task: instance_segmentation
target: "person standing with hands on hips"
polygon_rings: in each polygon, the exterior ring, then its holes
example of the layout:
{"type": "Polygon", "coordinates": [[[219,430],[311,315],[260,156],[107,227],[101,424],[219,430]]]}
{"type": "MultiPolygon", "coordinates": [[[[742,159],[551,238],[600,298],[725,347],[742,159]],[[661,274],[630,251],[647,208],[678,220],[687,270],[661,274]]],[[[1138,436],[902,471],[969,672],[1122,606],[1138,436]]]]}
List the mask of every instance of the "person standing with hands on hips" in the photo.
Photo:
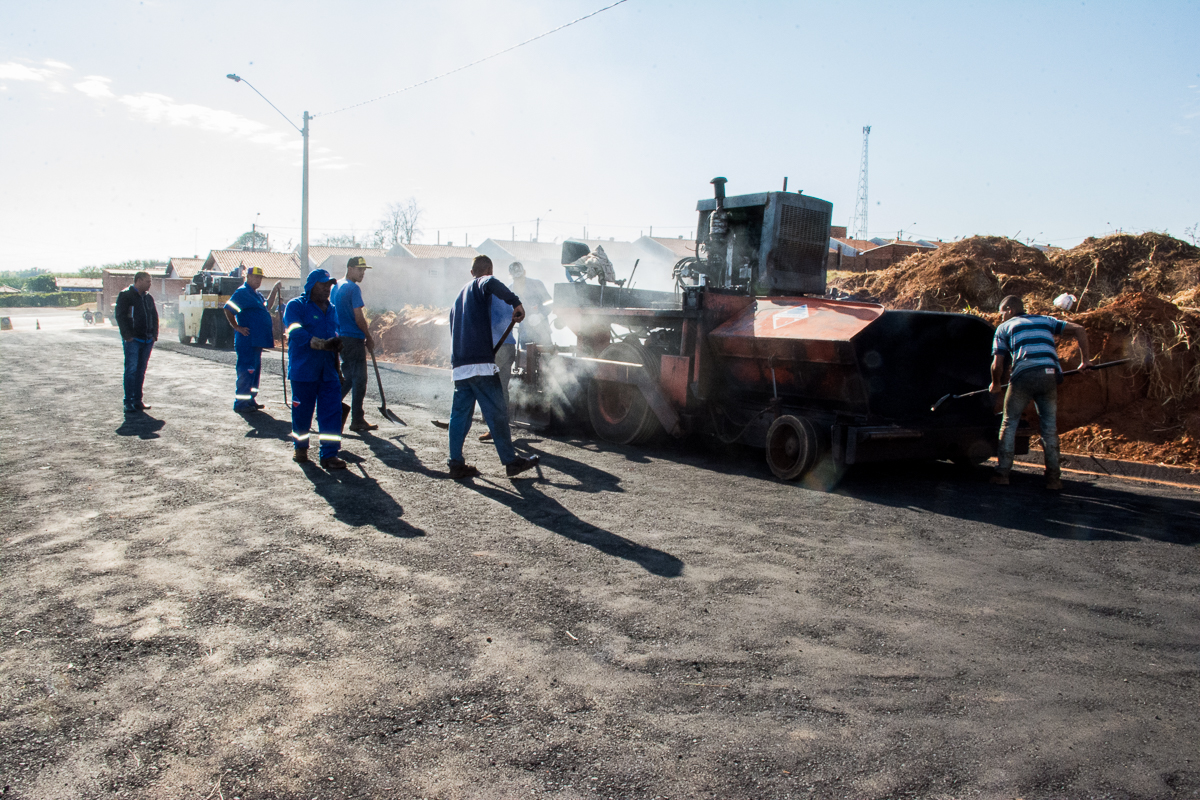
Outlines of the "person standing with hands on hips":
{"type": "Polygon", "coordinates": [[[478,468],[464,462],[463,447],[477,403],[493,437],[498,454],[509,478],[537,466],[539,457],[521,457],[516,454],[512,444],[507,410],[495,360],[492,324],[492,296],[498,297],[512,308],[512,320],[519,323],[524,317],[524,310],[517,295],[492,275],[493,265],[489,257],[481,255],[475,257],[471,268],[472,280],[463,287],[451,310],[450,321],[452,344],[452,375],[454,389],[449,427],[449,477],[458,480],[480,475],[478,468]]]}
{"type": "Polygon", "coordinates": [[[1008,485],[1014,456],[1016,434],[1021,415],[1030,402],[1034,403],[1038,414],[1045,465],[1046,488],[1055,491],[1062,490],[1056,414],[1057,386],[1062,377],[1054,336],[1063,335],[1078,340],[1082,371],[1091,369],[1088,337],[1082,326],[1047,316],[1026,314],[1022,298],[1007,295],[998,306],[1003,320],[995,331],[989,391],[993,395],[1000,395],[1006,368],[1011,361],[1011,371],[1006,394],[1000,435],[997,471],[990,480],[995,484],[1008,485]]]}
{"type": "Polygon", "coordinates": [[[123,342],[124,358],[124,411],[128,414],[151,409],[143,401],[143,386],[149,358],[158,335],[159,321],[154,299],[149,293],[151,278],[147,272],[141,270],[135,274],[133,283],[117,295],[114,313],[123,342]]]}
{"type": "Polygon", "coordinates": [[[351,391],[351,431],[360,432],[375,430],[380,426],[366,422],[363,405],[367,382],[367,352],[373,352],[373,341],[364,312],[364,304],[360,284],[365,276],[365,271],[370,268],[364,257],[356,256],[348,260],[345,280],[333,290],[332,301],[337,313],[338,335],[342,341],[341,360],[342,371],[341,394],[342,399],[351,391]]]}
{"type": "Polygon", "coordinates": [[[269,297],[264,299],[259,290],[264,278],[262,267],[250,267],[246,274],[245,283],[234,292],[224,306],[224,315],[235,332],[234,346],[237,359],[235,369],[236,377],[234,411],[258,411],[266,406],[257,402],[261,372],[261,355],[263,348],[274,348],[273,326],[269,308],[277,302],[282,286],[278,280],[272,288],[269,297]]]}
{"type": "Polygon", "coordinates": [[[325,269],[316,269],[309,273],[304,293],[287,304],[283,319],[289,354],[288,376],[292,386],[292,434],[294,442],[293,461],[307,464],[314,406],[317,412],[320,447],[320,465],[327,470],[347,469],[346,462],[339,458],[342,425],[340,383],[337,365],[337,354],[341,347],[341,341],[337,336],[336,312],[329,301],[330,293],[336,282],[325,269]]]}

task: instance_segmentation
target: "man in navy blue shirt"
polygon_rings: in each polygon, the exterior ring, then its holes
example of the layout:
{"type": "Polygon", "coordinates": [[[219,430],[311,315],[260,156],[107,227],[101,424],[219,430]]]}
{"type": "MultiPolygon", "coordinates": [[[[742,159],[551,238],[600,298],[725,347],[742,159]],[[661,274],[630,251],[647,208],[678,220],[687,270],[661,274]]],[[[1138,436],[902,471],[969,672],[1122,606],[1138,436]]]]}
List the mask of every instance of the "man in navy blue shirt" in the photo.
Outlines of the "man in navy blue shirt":
{"type": "Polygon", "coordinates": [[[236,374],[235,397],[233,409],[237,411],[256,411],[265,407],[257,402],[261,370],[261,355],[263,348],[274,348],[273,325],[269,309],[278,299],[282,284],[278,280],[272,288],[269,297],[264,299],[258,290],[264,279],[264,273],[261,267],[251,267],[247,272],[244,284],[235,291],[225,305],[224,313],[234,332],[234,345],[237,358],[235,369],[236,374]]]}
{"type": "Polygon", "coordinates": [[[147,272],[141,270],[135,274],[133,283],[117,295],[114,314],[123,341],[124,357],[124,413],[134,413],[151,409],[143,401],[143,386],[149,358],[158,335],[159,321],[153,297],[149,293],[151,278],[147,272]]]}
{"type": "Polygon", "coordinates": [[[337,315],[339,337],[342,341],[341,360],[342,367],[341,394],[343,399],[351,390],[351,431],[362,432],[377,429],[378,425],[368,423],[365,419],[363,404],[367,385],[367,352],[373,352],[373,342],[364,313],[364,305],[360,284],[369,266],[361,255],[348,259],[346,271],[346,279],[333,290],[332,299],[337,315]]]}
{"type": "Polygon", "coordinates": [[[525,316],[519,297],[492,275],[493,266],[489,256],[475,256],[471,269],[472,280],[463,287],[451,311],[450,318],[452,345],[452,374],[454,390],[449,428],[449,477],[458,480],[480,475],[478,469],[464,461],[463,448],[477,402],[494,440],[497,452],[510,478],[536,466],[539,460],[537,456],[529,458],[518,456],[512,445],[507,409],[495,360],[495,342],[492,330],[492,298],[496,297],[513,307],[512,320],[519,323],[525,316]]]}
{"type": "Polygon", "coordinates": [[[340,381],[337,369],[337,353],[342,345],[337,333],[336,311],[329,301],[330,293],[336,282],[324,269],[316,269],[309,274],[303,294],[286,305],[283,318],[289,357],[288,375],[292,386],[292,434],[294,441],[293,461],[307,464],[314,406],[317,412],[320,447],[320,465],[327,470],[346,469],[346,462],[337,457],[341,440],[341,406],[340,381]]]}

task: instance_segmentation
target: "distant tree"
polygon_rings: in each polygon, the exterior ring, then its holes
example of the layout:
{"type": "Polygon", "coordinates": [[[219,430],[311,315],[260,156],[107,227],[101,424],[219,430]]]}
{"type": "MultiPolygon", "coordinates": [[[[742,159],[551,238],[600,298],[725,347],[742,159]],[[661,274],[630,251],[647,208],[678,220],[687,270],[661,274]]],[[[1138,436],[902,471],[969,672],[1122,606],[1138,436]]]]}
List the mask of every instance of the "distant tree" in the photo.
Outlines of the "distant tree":
{"type": "Polygon", "coordinates": [[[382,217],[371,237],[372,244],[376,247],[389,248],[401,243],[411,243],[414,236],[420,233],[419,223],[424,211],[414,196],[406,200],[387,204],[382,217]]]}
{"type": "Polygon", "coordinates": [[[269,236],[256,230],[246,232],[239,236],[227,249],[235,250],[242,249],[251,249],[265,251],[270,251],[269,236]]]}
{"type": "Polygon", "coordinates": [[[1192,226],[1185,229],[1185,234],[1194,246],[1200,246],[1200,222],[1192,226]]]}
{"type": "Polygon", "coordinates": [[[95,266],[87,266],[79,269],[77,275],[82,278],[98,278],[102,277],[102,268],[95,266]]]}
{"type": "Polygon", "coordinates": [[[30,278],[25,281],[24,290],[29,293],[42,293],[57,292],[57,287],[55,279],[51,274],[40,274],[30,278]]]}
{"type": "Polygon", "coordinates": [[[360,240],[355,232],[345,234],[327,234],[319,240],[314,243],[314,246],[353,248],[367,248],[372,246],[365,238],[360,240]]]}

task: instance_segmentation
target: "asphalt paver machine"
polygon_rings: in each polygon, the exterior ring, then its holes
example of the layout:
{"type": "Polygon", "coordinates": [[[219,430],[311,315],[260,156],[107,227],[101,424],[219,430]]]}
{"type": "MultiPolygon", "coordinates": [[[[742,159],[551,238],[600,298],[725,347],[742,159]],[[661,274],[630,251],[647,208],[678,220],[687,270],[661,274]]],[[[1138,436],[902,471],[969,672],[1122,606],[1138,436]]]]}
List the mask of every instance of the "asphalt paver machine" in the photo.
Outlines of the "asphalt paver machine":
{"type": "MultiPolygon", "coordinates": [[[[892,459],[944,459],[978,464],[995,453],[998,423],[987,394],[931,411],[938,398],[988,386],[992,329],[987,321],[969,314],[890,310],[875,304],[825,298],[832,203],[800,193],[774,192],[725,197],[725,178],[716,178],[713,198],[700,201],[695,255],[676,263],[674,293],[578,282],[555,285],[553,306],[555,325],[568,327],[578,342],[571,348],[529,346],[518,354],[514,417],[531,423],[585,418],[601,439],[620,444],[644,443],[661,436],[702,436],[764,448],[772,472],[783,480],[822,475],[827,483],[849,465],[892,459]]],[[[579,258],[578,243],[564,244],[564,260],[579,258]]]]}

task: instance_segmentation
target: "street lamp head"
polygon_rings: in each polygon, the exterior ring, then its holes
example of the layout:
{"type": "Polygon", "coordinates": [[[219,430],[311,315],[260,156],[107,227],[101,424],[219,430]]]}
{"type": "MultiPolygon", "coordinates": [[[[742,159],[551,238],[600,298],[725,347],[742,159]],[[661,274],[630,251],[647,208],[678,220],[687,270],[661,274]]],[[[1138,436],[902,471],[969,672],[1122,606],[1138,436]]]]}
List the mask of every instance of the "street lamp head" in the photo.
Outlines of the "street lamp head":
{"type": "Polygon", "coordinates": [[[235,74],[230,73],[225,77],[236,82],[240,82],[243,80],[235,74]]]}

